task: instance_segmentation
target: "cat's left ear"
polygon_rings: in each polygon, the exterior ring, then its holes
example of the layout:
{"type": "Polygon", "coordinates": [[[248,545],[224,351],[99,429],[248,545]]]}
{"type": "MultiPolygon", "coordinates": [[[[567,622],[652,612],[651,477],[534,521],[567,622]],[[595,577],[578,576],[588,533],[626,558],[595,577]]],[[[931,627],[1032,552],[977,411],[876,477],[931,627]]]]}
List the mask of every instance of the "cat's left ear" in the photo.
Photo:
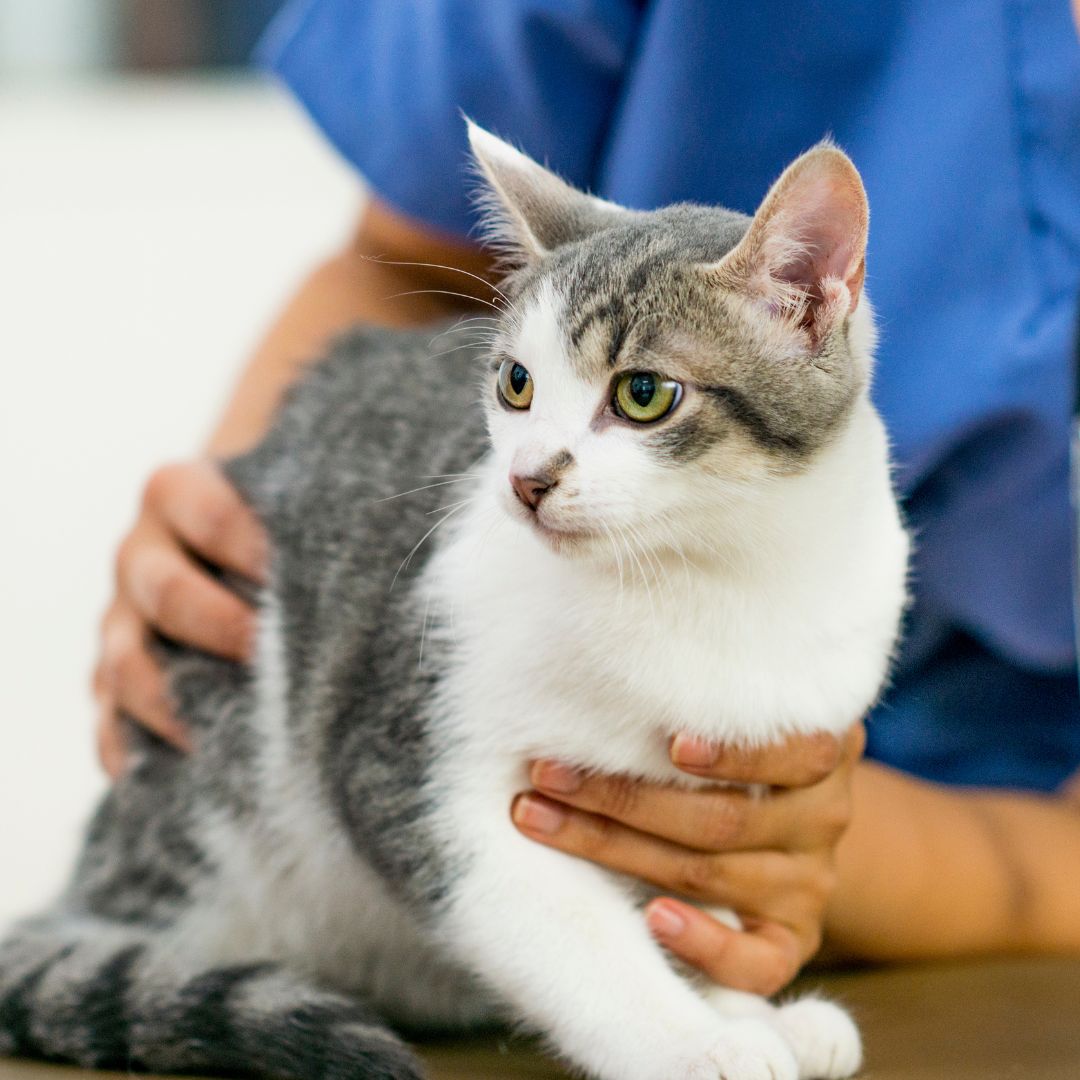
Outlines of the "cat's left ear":
{"type": "Polygon", "coordinates": [[[809,335],[811,344],[818,345],[858,304],[864,280],[869,211],[866,195],[858,172],[847,155],[830,143],[821,143],[786,168],[757,211],[745,238],[721,261],[705,271],[719,285],[746,294],[775,317],[809,335]]]}
{"type": "Polygon", "coordinates": [[[480,199],[487,239],[504,255],[510,268],[536,262],[563,245],[574,242],[610,225],[630,211],[579,191],[520,151],[469,120],[468,135],[474,158],[489,190],[480,199]]]}

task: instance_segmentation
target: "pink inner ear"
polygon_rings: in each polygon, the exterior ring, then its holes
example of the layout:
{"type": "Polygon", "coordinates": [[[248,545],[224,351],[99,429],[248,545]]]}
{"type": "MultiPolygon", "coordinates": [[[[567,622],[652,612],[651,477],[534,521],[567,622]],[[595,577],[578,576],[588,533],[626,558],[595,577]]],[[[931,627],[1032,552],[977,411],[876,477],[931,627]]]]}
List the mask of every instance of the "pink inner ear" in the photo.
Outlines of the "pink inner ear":
{"type": "Polygon", "coordinates": [[[865,250],[869,212],[860,177],[852,162],[838,148],[826,143],[814,148],[790,166],[771,189],[741,243],[709,271],[718,285],[749,295],[781,321],[795,320],[815,344],[824,339],[839,318],[843,318],[858,305],[865,272],[865,250]]]}
{"type": "MultiPolygon", "coordinates": [[[[829,278],[842,280],[850,295],[849,312],[858,302],[865,271],[864,256],[867,219],[865,198],[857,175],[847,159],[833,150],[813,154],[793,167],[793,174],[781,180],[774,195],[774,205],[767,208],[766,230],[775,237],[778,249],[786,254],[782,262],[770,268],[773,277],[797,287],[805,293],[813,310],[825,298],[822,282],[829,278]]],[[[814,314],[812,310],[807,315],[812,320],[814,314]]]]}

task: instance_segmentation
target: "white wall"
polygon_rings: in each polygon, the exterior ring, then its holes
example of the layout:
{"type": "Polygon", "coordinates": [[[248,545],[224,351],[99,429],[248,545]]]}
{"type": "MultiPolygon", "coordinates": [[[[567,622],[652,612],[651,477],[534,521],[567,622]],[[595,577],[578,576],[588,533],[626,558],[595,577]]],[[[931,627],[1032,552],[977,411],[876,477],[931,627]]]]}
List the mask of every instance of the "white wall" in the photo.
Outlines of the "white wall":
{"type": "Polygon", "coordinates": [[[93,712],[87,681],[96,649],[96,622],[109,594],[112,549],[131,518],[141,480],[155,463],[186,454],[198,444],[249,345],[305,268],[340,240],[354,219],[361,197],[357,181],[280,92],[256,83],[190,83],[154,80],[36,91],[0,91],[0,922],[41,902],[60,884],[75,849],[79,828],[102,782],[91,747],[93,712]]]}
{"type": "Polygon", "coordinates": [[[116,32],[124,13],[118,0],[0,0],[0,71],[5,77],[28,76],[38,79],[100,69],[114,59],[116,32]]]}

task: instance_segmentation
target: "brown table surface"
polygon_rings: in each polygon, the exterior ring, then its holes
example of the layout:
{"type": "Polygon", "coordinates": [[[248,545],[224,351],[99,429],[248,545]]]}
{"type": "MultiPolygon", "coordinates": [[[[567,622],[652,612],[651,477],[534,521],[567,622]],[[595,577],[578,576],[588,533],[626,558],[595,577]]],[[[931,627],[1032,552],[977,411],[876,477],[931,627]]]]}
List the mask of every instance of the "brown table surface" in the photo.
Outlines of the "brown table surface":
{"type": "MultiPolygon", "coordinates": [[[[867,1048],[867,1065],[862,1075],[869,1080],[1080,1080],[1080,960],[1019,960],[911,967],[835,974],[803,980],[808,988],[818,988],[849,1006],[861,1023],[867,1048]]],[[[481,1080],[485,1078],[551,1080],[569,1075],[538,1053],[526,1040],[491,1036],[477,1039],[425,1044],[420,1050],[430,1066],[431,1080],[481,1080]]],[[[86,1074],[64,1068],[0,1058],[0,1080],[77,1080],[86,1074]]],[[[95,1080],[107,1080],[110,1074],[96,1074],[95,1080]]]]}

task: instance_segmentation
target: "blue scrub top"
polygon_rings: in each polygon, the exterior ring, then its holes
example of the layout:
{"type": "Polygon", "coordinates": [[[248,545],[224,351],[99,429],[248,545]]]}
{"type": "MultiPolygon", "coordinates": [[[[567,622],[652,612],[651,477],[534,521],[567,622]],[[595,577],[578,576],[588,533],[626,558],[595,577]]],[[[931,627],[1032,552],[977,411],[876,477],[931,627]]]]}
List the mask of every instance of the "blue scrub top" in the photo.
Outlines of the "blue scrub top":
{"type": "Polygon", "coordinates": [[[917,540],[914,607],[892,688],[869,722],[869,753],[901,768],[942,781],[1052,789],[1080,765],[1080,719],[1071,600],[1067,457],[1070,393],[1069,353],[1080,283],[1080,49],[1065,0],[824,0],[736,2],[691,0],[298,0],[285,8],[263,42],[261,57],[289,85],[333,143],[384,199],[415,218],[460,235],[474,227],[462,110],[585,188],[630,207],[649,208],[684,199],[752,211],[785,164],[828,133],[852,155],[866,182],[872,214],[867,284],[880,320],[881,343],[874,395],[892,434],[900,486],[917,540]]]}

